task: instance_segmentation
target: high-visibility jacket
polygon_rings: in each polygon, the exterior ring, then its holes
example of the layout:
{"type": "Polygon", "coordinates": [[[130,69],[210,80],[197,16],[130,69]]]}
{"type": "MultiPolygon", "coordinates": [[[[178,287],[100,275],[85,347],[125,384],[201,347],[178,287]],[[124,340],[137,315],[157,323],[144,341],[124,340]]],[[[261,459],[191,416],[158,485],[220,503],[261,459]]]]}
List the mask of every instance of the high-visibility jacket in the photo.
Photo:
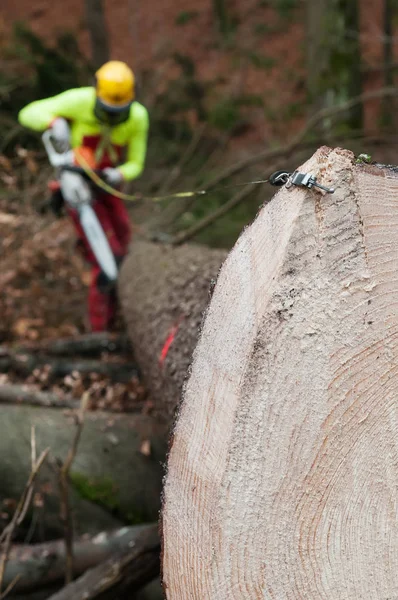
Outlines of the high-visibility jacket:
{"type": "Polygon", "coordinates": [[[143,170],[146,152],[148,124],[148,113],[144,106],[136,101],[132,103],[128,120],[113,127],[100,123],[94,113],[96,98],[95,87],[85,87],[70,90],[50,98],[33,102],[21,110],[18,117],[22,125],[37,131],[43,131],[49,127],[55,118],[62,117],[69,121],[71,129],[71,143],[72,147],[86,146],[92,148],[95,152],[98,168],[103,168],[117,165],[125,180],[129,181],[139,176],[143,170]]]}

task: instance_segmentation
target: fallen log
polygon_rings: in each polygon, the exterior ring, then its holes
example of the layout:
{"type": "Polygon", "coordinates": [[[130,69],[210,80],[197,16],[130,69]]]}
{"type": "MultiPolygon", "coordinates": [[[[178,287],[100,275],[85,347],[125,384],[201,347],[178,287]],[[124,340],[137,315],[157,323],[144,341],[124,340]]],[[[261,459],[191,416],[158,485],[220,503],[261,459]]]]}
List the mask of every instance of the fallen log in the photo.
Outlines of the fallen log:
{"type": "MultiPolygon", "coordinates": [[[[148,415],[132,414],[119,415],[100,412],[88,412],[71,474],[71,500],[75,523],[76,535],[91,534],[120,526],[121,522],[139,523],[156,520],[159,510],[163,471],[161,463],[165,459],[166,427],[148,415]]],[[[70,449],[75,432],[74,420],[68,412],[59,409],[24,406],[2,405],[0,424],[0,500],[7,499],[7,503],[20,496],[30,471],[30,427],[35,425],[37,449],[50,447],[52,457],[62,462],[70,449]]],[[[45,464],[38,477],[35,490],[40,499],[39,506],[34,508],[32,519],[35,524],[33,540],[63,537],[63,528],[59,518],[60,511],[57,473],[57,469],[45,464]]]]}
{"type": "Polygon", "coordinates": [[[45,354],[55,356],[68,356],[73,357],[77,356],[96,357],[100,357],[104,352],[109,353],[128,352],[131,348],[127,335],[115,335],[106,332],[102,333],[91,333],[75,337],[58,339],[41,346],[41,350],[43,350],[45,354]]]}
{"type": "MultiPolygon", "coordinates": [[[[28,592],[64,580],[66,560],[64,540],[57,540],[41,544],[23,545],[15,545],[11,550],[4,577],[3,584],[5,588],[18,577],[12,593],[17,594],[23,591],[28,592]]],[[[146,525],[126,527],[108,532],[104,531],[91,538],[84,537],[75,541],[73,546],[74,564],[74,576],[78,576],[93,568],[116,555],[129,551],[144,536],[152,535],[157,526],[146,525]]]]}
{"type": "Polygon", "coordinates": [[[36,369],[46,369],[47,379],[50,382],[58,378],[63,378],[68,375],[75,372],[85,375],[89,375],[93,373],[107,377],[114,382],[126,383],[139,376],[138,367],[134,364],[123,362],[110,362],[98,360],[79,359],[75,360],[62,358],[56,358],[39,354],[35,352],[31,353],[18,351],[14,352],[9,349],[7,353],[3,348],[0,361],[0,371],[7,372],[12,371],[21,376],[26,377],[30,376],[36,369]]]}
{"type": "Polygon", "coordinates": [[[216,278],[221,264],[226,255],[226,251],[196,245],[186,245],[176,248],[169,246],[137,240],[132,243],[130,252],[121,269],[119,292],[124,316],[136,358],[152,397],[159,412],[170,418],[180,398],[183,385],[191,360],[192,353],[196,344],[203,313],[209,300],[212,281],[216,278]]]}
{"type": "Polygon", "coordinates": [[[398,597],[398,543],[396,510],[397,452],[398,322],[396,272],[398,261],[398,169],[356,164],[350,151],[322,148],[299,170],[314,173],[324,185],[337,187],[333,196],[302,188],[282,189],[242,235],[221,270],[195,354],[169,456],[163,513],[163,579],[167,599],[252,600],[260,598],[310,600],[346,598],[384,600],[398,597]]]}
{"type": "Polygon", "coordinates": [[[51,392],[43,392],[37,389],[25,385],[9,384],[0,384],[0,404],[7,403],[25,404],[33,406],[49,407],[75,409],[79,408],[80,402],[73,398],[65,395],[62,396],[51,392]]]}
{"type": "Polygon", "coordinates": [[[122,594],[130,598],[132,594],[156,577],[159,573],[160,561],[159,557],[160,549],[160,542],[156,525],[143,531],[136,538],[131,548],[127,551],[117,553],[109,560],[88,571],[82,576],[52,596],[49,600],[114,600],[122,594]]]}

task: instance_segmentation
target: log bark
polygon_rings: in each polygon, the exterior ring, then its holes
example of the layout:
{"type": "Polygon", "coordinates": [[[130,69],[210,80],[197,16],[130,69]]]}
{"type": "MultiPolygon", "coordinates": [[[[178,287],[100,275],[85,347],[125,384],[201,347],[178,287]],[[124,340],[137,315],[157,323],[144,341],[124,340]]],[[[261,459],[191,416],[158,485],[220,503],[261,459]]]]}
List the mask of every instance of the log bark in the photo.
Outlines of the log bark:
{"type": "Polygon", "coordinates": [[[344,598],[384,600],[398,596],[398,545],[396,499],[397,463],[398,299],[396,267],[398,259],[398,169],[356,164],[350,151],[322,148],[299,170],[316,174],[323,184],[336,186],[335,195],[325,195],[314,190],[282,188],[238,241],[221,270],[194,358],[169,456],[163,513],[163,578],[167,600],[254,600],[260,598],[311,600],[344,598]]]}
{"type": "Polygon", "coordinates": [[[132,244],[130,253],[123,265],[120,277],[119,291],[124,316],[134,351],[135,356],[159,412],[169,419],[180,399],[183,384],[188,371],[193,350],[196,344],[203,313],[209,301],[212,281],[216,279],[220,266],[226,255],[226,251],[195,245],[186,245],[176,248],[169,246],[137,240],[132,244]],[[162,350],[174,332],[177,332],[164,361],[160,361],[162,350]]]}
{"type": "MultiPolygon", "coordinates": [[[[15,578],[19,577],[17,582],[13,589],[13,594],[17,594],[23,591],[27,593],[35,589],[44,587],[54,583],[63,581],[65,574],[65,547],[63,539],[46,543],[27,545],[15,545],[11,550],[4,577],[3,586],[7,587],[15,578]]],[[[84,537],[74,542],[73,550],[74,558],[74,576],[79,576],[88,570],[92,569],[116,555],[127,552],[141,539],[143,534],[153,536],[154,527],[150,524],[131,527],[126,527],[108,532],[102,532],[91,538],[84,537]]]]}
{"type": "Polygon", "coordinates": [[[75,582],[73,582],[51,597],[50,600],[114,600],[122,595],[128,597],[156,577],[159,572],[160,562],[159,558],[160,542],[156,525],[147,529],[137,536],[132,547],[127,551],[117,553],[110,559],[87,572],[75,582]]]}
{"type": "MultiPolygon", "coordinates": [[[[159,510],[163,471],[161,463],[165,459],[166,445],[166,427],[149,416],[132,414],[120,415],[98,412],[88,412],[72,471],[71,499],[76,535],[94,534],[101,530],[119,527],[121,522],[146,522],[156,520],[159,510]],[[150,453],[141,451],[144,441],[150,453]]],[[[30,471],[30,429],[33,424],[36,429],[36,441],[38,450],[50,447],[52,457],[63,461],[71,446],[75,431],[74,421],[67,412],[55,408],[48,409],[25,406],[2,405],[0,424],[0,499],[19,498],[30,471]]],[[[40,495],[43,506],[34,509],[33,520],[36,524],[33,540],[63,537],[63,531],[59,516],[59,502],[57,470],[45,464],[38,477],[36,492],[40,495]]]]}
{"type": "Polygon", "coordinates": [[[90,333],[35,343],[29,343],[25,345],[16,344],[11,347],[4,346],[0,346],[0,357],[7,356],[11,353],[26,354],[43,354],[48,356],[67,357],[77,358],[76,356],[88,358],[100,358],[104,353],[109,354],[120,353],[131,354],[131,347],[127,334],[122,334],[118,335],[107,332],[95,332],[90,333]]]}
{"type": "Polygon", "coordinates": [[[9,384],[2,384],[0,387],[0,404],[24,404],[32,406],[51,407],[59,408],[78,409],[80,404],[76,399],[69,396],[63,396],[50,392],[43,392],[37,389],[25,385],[9,384]]]}
{"type": "Polygon", "coordinates": [[[120,335],[116,336],[106,332],[102,333],[91,333],[79,336],[67,338],[61,338],[48,343],[40,347],[46,355],[77,357],[75,356],[99,357],[104,353],[128,352],[130,349],[130,345],[126,335],[120,335]]]}

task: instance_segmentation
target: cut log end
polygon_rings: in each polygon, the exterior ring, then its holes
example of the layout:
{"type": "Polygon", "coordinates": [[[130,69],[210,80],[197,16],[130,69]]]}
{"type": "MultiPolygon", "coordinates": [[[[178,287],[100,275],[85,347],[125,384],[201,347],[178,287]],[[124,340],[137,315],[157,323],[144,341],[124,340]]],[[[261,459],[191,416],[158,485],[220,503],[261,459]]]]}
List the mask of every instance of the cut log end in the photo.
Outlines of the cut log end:
{"type": "Polygon", "coordinates": [[[377,600],[398,597],[398,553],[396,485],[398,474],[398,415],[396,399],[398,352],[398,178],[392,169],[357,164],[349,151],[322,148],[300,170],[314,173],[323,184],[337,188],[332,196],[313,190],[283,188],[242,235],[221,270],[196,351],[170,450],[163,513],[163,576],[167,600],[256,600],[260,598],[322,600],[371,598],[377,600]]]}

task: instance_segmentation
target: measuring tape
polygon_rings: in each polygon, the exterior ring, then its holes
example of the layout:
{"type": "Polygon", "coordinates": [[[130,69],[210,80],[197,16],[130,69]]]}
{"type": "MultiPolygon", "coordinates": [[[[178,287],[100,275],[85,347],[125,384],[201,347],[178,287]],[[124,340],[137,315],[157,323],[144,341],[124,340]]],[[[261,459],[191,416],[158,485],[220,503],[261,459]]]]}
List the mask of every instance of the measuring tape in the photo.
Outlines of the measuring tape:
{"type": "Polygon", "coordinates": [[[150,200],[156,202],[164,201],[168,199],[189,198],[204,195],[209,193],[238,187],[268,183],[278,187],[282,185],[290,186],[305,187],[309,189],[316,187],[328,193],[334,194],[335,188],[328,188],[318,183],[315,176],[298,172],[290,173],[286,171],[277,171],[264,180],[257,180],[220,187],[210,190],[185,191],[161,196],[143,196],[139,194],[129,194],[122,192],[106,183],[102,178],[98,176],[81,154],[76,153],[75,160],[97,187],[110,194],[126,201],[135,201],[150,200]]]}

